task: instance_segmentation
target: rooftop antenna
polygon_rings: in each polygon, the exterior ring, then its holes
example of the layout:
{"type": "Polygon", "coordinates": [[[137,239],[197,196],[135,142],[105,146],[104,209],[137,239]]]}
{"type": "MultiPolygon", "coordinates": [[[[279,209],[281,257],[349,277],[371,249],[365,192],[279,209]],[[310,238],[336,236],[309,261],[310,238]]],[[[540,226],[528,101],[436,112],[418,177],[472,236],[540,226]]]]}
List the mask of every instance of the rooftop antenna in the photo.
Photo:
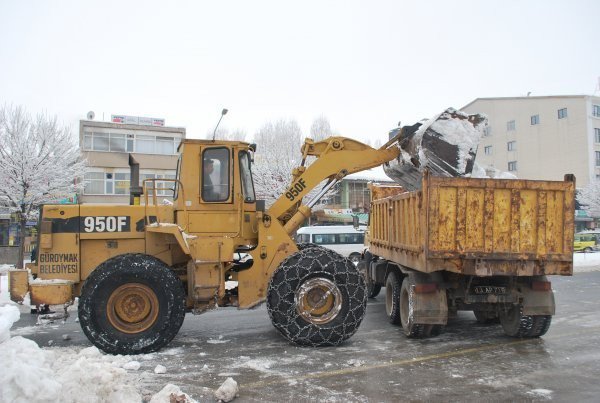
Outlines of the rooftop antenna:
{"type": "Polygon", "coordinates": [[[216,131],[224,115],[227,114],[228,110],[229,109],[223,108],[225,109],[222,109],[221,115],[219,120],[215,128],[213,134],[213,138],[212,140],[214,143],[216,135],[216,131]]]}

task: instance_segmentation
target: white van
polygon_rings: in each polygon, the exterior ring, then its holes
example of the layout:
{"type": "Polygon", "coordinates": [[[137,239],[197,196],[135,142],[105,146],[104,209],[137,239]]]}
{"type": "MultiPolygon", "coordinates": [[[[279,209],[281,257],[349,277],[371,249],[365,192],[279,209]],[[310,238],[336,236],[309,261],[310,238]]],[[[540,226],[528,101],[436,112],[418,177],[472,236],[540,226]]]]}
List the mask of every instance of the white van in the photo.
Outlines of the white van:
{"type": "Polygon", "coordinates": [[[364,233],[367,226],[361,226],[358,230],[349,225],[347,226],[317,226],[303,227],[298,229],[296,237],[296,242],[311,243],[331,249],[345,256],[349,257],[353,263],[358,264],[364,245],[364,233]]]}

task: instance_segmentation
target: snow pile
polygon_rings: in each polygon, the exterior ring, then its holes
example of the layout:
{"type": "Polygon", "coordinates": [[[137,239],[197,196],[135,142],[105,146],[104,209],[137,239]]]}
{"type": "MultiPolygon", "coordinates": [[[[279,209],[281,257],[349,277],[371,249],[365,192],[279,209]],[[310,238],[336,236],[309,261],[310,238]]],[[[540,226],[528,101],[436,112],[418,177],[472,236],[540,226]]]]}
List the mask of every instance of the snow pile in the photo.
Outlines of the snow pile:
{"type": "Polygon", "coordinates": [[[198,403],[188,395],[181,391],[181,390],[178,386],[171,384],[167,384],[161,391],[157,393],[151,398],[150,403],[198,403]]]}
{"type": "Polygon", "coordinates": [[[15,322],[19,320],[20,316],[20,313],[17,307],[13,305],[6,305],[4,306],[0,306],[0,343],[4,343],[6,341],[10,339],[10,329],[15,322]]]}
{"type": "Polygon", "coordinates": [[[470,177],[475,178],[485,178],[508,179],[518,179],[516,175],[509,173],[510,172],[501,171],[493,167],[489,167],[489,166],[485,168],[476,163],[475,163],[470,177]]]}
{"type": "Polygon", "coordinates": [[[0,266],[0,275],[7,273],[8,271],[13,269],[15,268],[14,265],[2,264],[0,266]]]}
{"type": "Polygon", "coordinates": [[[141,366],[141,364],[137,361],[129,361],[123,365],[123,369],[127,370],[138,371],[141,366]]]}
{"type": "Polygon", "coordinates": [[[42,349],[33,341],[19,336],[10,338],[9,330],[13,323],[19,319],[19,310],[14,304],[0,306],[0,357],[2,357],[2,371],[0,371],[0,402],[25,402],[29,403],[55,401],[63,403],[86,401],[91,402],[107,401],[114,402],[128,402],[141,401],[141,396],[132,385],[126,370],[120,367],[129,361],[126,357],[103,355],[95,346],[78,351],[72,348],[65,348],[48,350],[42,349]]]}
{"type": "Polygon", "coordinates": [[[234,399],[238,395],[239,390],[237,382],[230,377],[228,377],[215,393],[215,397],[221,401],[228,402],[234,399]]]}
{"type": "Polygon", "coordinates": [[[553,390],[543,389],[539,388],[541,389],[534,389],[530,391],[527,392],[527,394],[532,396],[535,398],[542,398],[547,400],[551,400],[552,398],[553,390]]]}
{"type": "Polygon", "coordinates": [[[166,367],[160,364],[155,367],[154,372],[156,374],[165,374],[167,371],[166,367]]]}
{"type": "Polygon", "coordinates": [[[471,174],[477,148],[487,123],[487,117],[479,114],[471,115],[449,108],[442,113],[427,121],[411,126],[402,127],[402,136],[399,141],[400,154],[398,158],[387,163],[383,166],[385,173],[408,191],[420,189],[423,173],[428,169],[434,176],[457,177],[466,176],[471,174]]]}
{"type": "Polygon", "coordinates": [[[574,272],[581,272],[600,271],[600,253],[574,253],[573,260],[574,272]]]}
{"type": "MultiPolygon", "coordinates": [[[[485,124],[480,126],[480,130],[474,130],[474,126],[468,118],[469,115],[450,108],[437,117],[428,128],[441,135],[439,136],[447,143],[458,146],[458,171],[464,173],[466,169],[467,163],[470,159],[475,157],[469,154],[474,150],[476,150],[482,135],[485,124]],[[452,118],[453,113],[465,119],[460,119],[452,118]]],[[[424,132],[428,127],[418,129],[424,132]]]]}

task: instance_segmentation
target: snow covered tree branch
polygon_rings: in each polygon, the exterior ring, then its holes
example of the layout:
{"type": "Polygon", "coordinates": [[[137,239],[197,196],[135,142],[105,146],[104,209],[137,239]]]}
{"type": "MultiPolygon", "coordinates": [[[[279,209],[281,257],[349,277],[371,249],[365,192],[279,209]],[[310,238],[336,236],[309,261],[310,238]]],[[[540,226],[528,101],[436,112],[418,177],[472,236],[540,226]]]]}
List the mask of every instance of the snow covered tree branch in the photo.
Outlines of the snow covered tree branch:
{"type": "Polygon", "coordinates": [[[600,181],[596,180],[591,182],[585,187],[578,192],[577,196],[577,200],[590,217],[600,217],[600,181]]]}
{"type": "Polygon", "coordinates": [[[301,155],[300,150],[303,138],[299,124],[294,120],[286,120],[282,119],[275,122],[268,122],[255,134],[254,140],[257,144],[257,149],[253,171],[257,198],[265,200],[269,207],[279,196],[283,194],[290,183],[293,168],[297,167],[301,161],[301,155]]]}
{"type": "MultiPolygon", "coordinates": [[[[52,203],[74,193],[84,185],[77,182],[76,178],[83,177],[86,162],[81,159],[79,149],[68,128],[59,125],[56,117],[38,115],[34,118],[21,107],[3,106],[0,110],[0,164],[3,168],[0,172],[0,206],[6,207],[19,217],[21,238],[23,237],[26,220],[36,218],[38,206],[45,203],[52,203]]],[[[22,267],[23,257],[23,243],[21,240],[18,267],[22,267]]]]}
{"type": "Polygon", "coordinates": [[[310,129],[310,136],[315,142],[320,141],[332,136],[333,134],[329,121],[324,115],[320,115],[320,116],[314,119],[310,129]]]}
{"type": "MultiPolygon", "coordinates": [[[[257,144],[257,149],[253,170],[257,199],[265,199],[267,207],[284,194],[291,182],[293,169],[301,165],[301,148],[304,137],[298,123],[294,120],[277,120],[279,121],[266,123],[254,136],[254,140],[257,144]]],[[[325,117],[321,116],[315,120],[311,128],[311,135],[314,141],[319,141],[331,136],[331,131],[329,123],[325,117]]],[[[310,191],[306,197],[310,200],[319,192],[326,183],[325,181],[310,191]]],[[[325,196],[330,196],[337,191],[339,187],[334,187],[327,192],[325,196]]],[[[313,160],[313,157],[309,157],[304,166],[309,166],[313,160]]],[[[322,208],[319,204],[315,209],[322,208]]]]}

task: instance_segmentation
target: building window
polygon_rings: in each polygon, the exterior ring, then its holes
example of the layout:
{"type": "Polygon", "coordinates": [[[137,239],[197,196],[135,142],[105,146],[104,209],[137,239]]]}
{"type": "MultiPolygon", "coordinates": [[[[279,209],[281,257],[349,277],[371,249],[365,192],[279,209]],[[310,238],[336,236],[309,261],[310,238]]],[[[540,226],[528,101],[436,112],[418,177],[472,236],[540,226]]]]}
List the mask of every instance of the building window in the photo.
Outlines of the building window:
{"type": "Polygon", "coordinates": [[[100,132],[84,132],[83,150],[88,151],[93,151],[116,152],[126,153],[133,152],[149,154],[153,154],[172,155],[177,153],[177,148],[180,142],[179,138],[156,136],[149,135],[100,132]]]}
{"type": "Polygon", "coordinates": [[[84,194],[105,194],[104,177],[105,173],[101,172],[89,172],[84,174],[84,194]]]}
{"type": "Polygon", "coordinates": [[[600,167],[600,152],[598,151],[595,152],[596,160],[596,164],[594,164],[598,167],[600,167]]]}
{"type": "Polygon", "coordinates": [[[563,108],[558,110],[558,119],[562,119],[567,117],[567,108],[563,108]]]}
{"type": "Polygon", "coordinates": [[[507,142],[507,151],[515,151],[516,149],[516,141],[511,141],[507,142]]]}
{"type": "Polygon", "coordinates": [[[512,131],[516,130],[516,127],[515,120],[512,120],[507,122],[507,131],[512,131]]]}
{"type": "Polygon", "coordinates": [[[594,129],[595,133],[595,143],[599,143],[600,145],[600,128],[596,128],[594,129]]]}
{"type": "Polygon", "coordinates": [[[540,114],[531,116],[531,125],[536,125],[540,123],[540,120],[539,115],[540,114]]]}
{"type": "MultiPolygon", "coordinates": [[[[155,181],[150,181],[146,182],[147,192],[150,197],[154,194],[153,189],[155,186],[157,195],[159,196],[174,197],[174,192],[175,182],[171,181],[161,181],[157,180],[155,181]]],[[[159,173],[145,170],[140,173],[140,185],[143,186],[144,180],[149,179],[175,179],[176,175],[170,171],[163,172],[159,173]]]]}
{"type": "Polygon", "coordinates": [[[486,146],[484,147],[484,151],[485,155],[491,155],[492,153],[492,146],[490,145],[491,146],[486,146]]]}
{"type": "Polygon", "coordinates": [[[517,169],[517,161],[511,161],[509,162],[508,163],[508,171],[511,172],[516,171],[517,169]]]}
{"type": "Polygon", "coordinates": [[[592,108],[592,113],[594,117],[600,117],[600,105],[593,105],[592,108]]]}
{"type": "Polygon", "coordinates": [[[491,126],[486,126],[484,129],[483,133],[484,137],[491,136],[492,132],[491,126]]]}

